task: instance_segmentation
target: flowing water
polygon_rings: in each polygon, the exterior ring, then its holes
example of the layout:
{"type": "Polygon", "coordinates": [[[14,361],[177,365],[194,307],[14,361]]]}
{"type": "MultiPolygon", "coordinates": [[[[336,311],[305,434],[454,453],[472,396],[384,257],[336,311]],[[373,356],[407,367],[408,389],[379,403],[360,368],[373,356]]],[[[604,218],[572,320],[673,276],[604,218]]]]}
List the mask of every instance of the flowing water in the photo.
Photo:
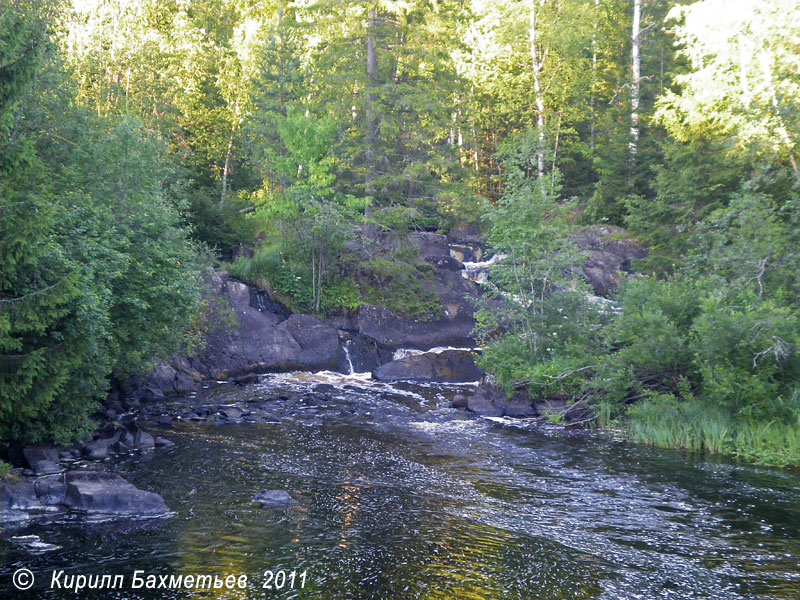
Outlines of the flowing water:
{"type": "Polygon", "coordinates": [[[144,463],[119,463],[113,468],[139,487],[160,493],[175,514],[167,519],[110,523],[40,523],[3,535],[2,581],[5,588],[14,569],[27,567],[43,582],[58,568],[70,573],[124,574],[128,583],[135,569],[155,574],[247,574],[247,589],[206,591],[125,589],[99,592],[46,591],[44,582],[5,598],[409,598],[413,599],[720,598],[800,598],[800,474],[633,446],[606,434],[566,431],[524,421],[477,418],[446,406],[465,386],[385,385],[362,378],[294,374],[263,377],[261,383],[246,387],[218,386],[190,401],[268,407],[268,416],[253,424],[178,423],[162,433],[177,444],[173,452],[157,452],[144,463]],[[262,508],[251,499],[263,489],[286,489],[298,502],[289,508],[262,508]],[[295,572],[294,587],[265,589],[265,570],[295,572]],[[23,535],[37,535],[50,549],[20,544],[23,535]]]}

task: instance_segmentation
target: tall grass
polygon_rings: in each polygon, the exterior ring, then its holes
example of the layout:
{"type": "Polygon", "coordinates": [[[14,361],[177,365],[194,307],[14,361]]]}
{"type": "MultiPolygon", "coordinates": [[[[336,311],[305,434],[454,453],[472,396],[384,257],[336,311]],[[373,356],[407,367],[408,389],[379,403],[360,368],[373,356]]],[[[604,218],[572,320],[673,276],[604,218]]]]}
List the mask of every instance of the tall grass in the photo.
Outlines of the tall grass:
{"type": "Polygon", "coordinates": [[[669,397],[651,398],[628,409],[627,431],[634,441],[666,448],[678,448],[693,451],[707,451],[717,453],[725,453],[730,451],[733,437],[734,421],[725,411],[698,401],[679,402],[669,397]]]}
{"type": "Polygon", "coordinates": [[[737,456],[755,463],[777,466],[800,465],[800,418],[795,417],[788,422],[772,421],[764,423],[734,418],[727,410],[699,400],[678,401],[670,396],[659,396],[645,401],[629,408],[625,422],[625,428],[630,438],[635,441],[664,448],[675,448],[698,452],[707,452],[737,456]]]}

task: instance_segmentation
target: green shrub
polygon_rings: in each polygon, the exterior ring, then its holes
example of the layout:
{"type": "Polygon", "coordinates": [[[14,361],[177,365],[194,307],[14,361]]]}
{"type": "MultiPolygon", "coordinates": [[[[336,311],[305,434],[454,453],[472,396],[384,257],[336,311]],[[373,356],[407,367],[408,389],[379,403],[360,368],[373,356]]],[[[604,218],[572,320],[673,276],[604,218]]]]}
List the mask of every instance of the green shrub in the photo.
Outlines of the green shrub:
{"type": "Polygon", "coordinates": [[[397,252],[393,258],[383,256],[361,263],[357,267],[356,276],[361,295],[365,303],[384,306],[398,316],[417,319],[434,319],[441,313],[441,306],[437,295],[424,287],[424,281],[433,274],[426,267],[418,268],[402,258],[411,259],[416,253],[411,248],[406,256],[397,252]]]}

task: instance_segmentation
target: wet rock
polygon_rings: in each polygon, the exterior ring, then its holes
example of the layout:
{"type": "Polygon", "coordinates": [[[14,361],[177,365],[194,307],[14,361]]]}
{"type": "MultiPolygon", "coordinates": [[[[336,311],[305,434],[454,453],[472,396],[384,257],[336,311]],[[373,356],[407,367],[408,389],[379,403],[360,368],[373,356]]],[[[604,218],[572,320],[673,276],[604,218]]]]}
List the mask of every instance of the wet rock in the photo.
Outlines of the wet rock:
{"type": "Polygon", "coordinates": [[[62,470],[58,463],[50,460],[39,460],[32,466],[34,474],[38,476],[55,474],[61,472],[62,470]]]}
{"type": "Polygon", "coordinates": [[[232,381],[238,385],[249,385],[253,384],[258,383],[259,379],[259,375],[252,373],[234,378],[232,381]]]}
{"type": "Polygon", "coordinates": [[[35,488],[34,483],[30,481],[21,481],[17,483],[3,483],[0,487],[0,507],[2,507],[2,516],[3,520],[18,520],[21,518],[27,518],[27,512],[33,510],[40,510],[44,508],[38,499],[35,488]]]}
{"type": "Polygon", "coordinates": [[[464,269],[464,266],[462,262],[451,256],[446,256],[442,257],[438,257],[428,262],[434,266],[439,269],[443,269],[453,271],[459,271],[464,269]]]}
{"type": "Polygon", "coordinates": [[[166,449],[174,447],[176,445],[171,441],[161,437],[157,437],[154,439],[156,448],[162,448],[166,449]]]}
{"type": "Polygon", "coordinates": [[[83,447],[84,453],[90,460],[103,460],[108,456],[111,445],[120,439],[120,434],[118,433],[110,437],[102,438],[85,443],[83,447]]]}
{"type": "Polygon", "coordinates": [[[256,494],[253,499],[254,502],[259,502],[262,508],[271,507],[286,507],[297,503],[285,490],[265,490],[256,494]]]}
{"type": "Polygon", "coordinates": [[[172,425],[173,421],[172,417],[166,416],[161,416],[158,420],[158,424],[164,427],[169,427],[172,425]]]}
{"type": "Polygon", "coordinates": [[[457,350],[448,350],[443,352],[418,354],[382,365],[376,369],[373,375],[377,380],[386,381],[402,379],[411,379],[450,382],[460,382],[475,381],[481,378],[484,373],[474,364],[474,355],[471,351],[457,350]]]}
{"type": "Polygon", "coordinates": [[[153,436],[149,433],[139,428],[134,435],[134,447],[138,450],[152,450],[155,446],[155,442],[153,436]]]}
{"type": "Polygon", "coordinates": [[[510,399],[507,399],[504,411],[504,416],[521,418],[538,416],[539,412],[537,408],[525,390],[517,390],[510,399]]]}
{"type": "Polygon", "coordinates": [[[110,450],[117,454],[126,454],[131,452],[132,448],[128,446],[128,445],[121,441],[118,441],[110,446],[110,450]]]}
{"type": "Polygon", "coordinates": [[[243,415],[243,411],[239,408],[235,406],[223,406],[218,408],[218,412],[226,418],[233,421],[240,419],[243,415]]]}
{"type": "Polygon", "coordinates": [[[484,416],[491,416],[528,417],[538,415],[537,411],[533,403],[525,392],[517,392],[509,399],[502,388],[498,386],[492,377],[487,375],[481,381],[475,393],[467,398],[467,408],[474,413],[484,416]]]}
{"type": "Polygon", "coordinates": [[[342,350],[338,370],[343,373],[350,373],[352,368],[352,373],[362,373],[371,372],[378,366],[384,362],[391,360],[391,351],[387,356],[383,356],[380,348],[373,342],[360,335],[352,335],[341,330],[339,333],[342,340],[342,350]]]}
{"type": "Polygon", "coordinates": [[[482,416],[494,416],[496,417],[503,416],[505,407],[505,398],[496,397],[482,392],[478,392],[467,399],[467,408],[471,411],[482,416]]]}
{"type": "MultiPolygon", "coordinates": [[[[319,384],[314,386],[314,391],[321,394],[331,394],[337,392],[337,388],[330,384],[319,384]]],[[[308,398],[312,400],[314,398],[308,398]]]]}
{"type": "Polygon", "coordinates": [[[468,400],[466,396],[462,395],[455,395],[451,403],[451,408],[467,408],[468,400]]]}
{"type": "Polygon", "coordinates": [[[59,478],[46,478],[38,480],[34,483],[35,491],[38,499],[42,504],[50,506],[63,504],[66,491],[66,485],[60,476],[59,478]]]}
{"type": "Polygon", "coordinates": [[[162,497],[157,494],[141,490],[118,475],[106,472],[73,472],[66,473],[66,487],[64,505],[70,509],[89,514],[98,514],[136,516],[152,516],[165,514],[168,509],[162,497]]]}

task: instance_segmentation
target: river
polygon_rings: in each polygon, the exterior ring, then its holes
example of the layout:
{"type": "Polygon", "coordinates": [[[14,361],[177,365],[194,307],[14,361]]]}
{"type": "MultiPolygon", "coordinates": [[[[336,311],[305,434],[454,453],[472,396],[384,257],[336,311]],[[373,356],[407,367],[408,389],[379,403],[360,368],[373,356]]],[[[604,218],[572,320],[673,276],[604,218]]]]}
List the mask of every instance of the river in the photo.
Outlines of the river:
{"type": "Polygon", "coordinates": [[[113,468],[138,487],[161,494],[174,513],[170,518],[145,521],[35,524],[3,535],[3,582],[20,566],[31,569],[39,582],[31,589],[5,598],[76,598],[74,591],[43,589],[55,569],[69,573],[124,574],[128,582],[133,573],[247,575],[247,589],[204,591],[131,589],[81,592],[80,598],[284,598],[513,599],[800,598],[800,473],[632,445],[608,433],[570,431],[522,420],[478,418],[448,407],[453,395],[469,387],[456,385],[381,384],[361,378],[329,375],[284,374],[263,376],[260,383],[248,386],[216,385],[194,398],[179,398],[172,402],[267,407],[265,415],[253,424],[178,423],[160,432],[177,446],[134,461],[116,463],[113,468]],[[252,496],[263,489],[286,489],[298,503],[288,508],[260,508],[252,496]],[[53,549],[39,552],[19,542],[26,535],[36,535],[53,549]],[[265,589],[282,569],[283,589],[265,589]]]}

